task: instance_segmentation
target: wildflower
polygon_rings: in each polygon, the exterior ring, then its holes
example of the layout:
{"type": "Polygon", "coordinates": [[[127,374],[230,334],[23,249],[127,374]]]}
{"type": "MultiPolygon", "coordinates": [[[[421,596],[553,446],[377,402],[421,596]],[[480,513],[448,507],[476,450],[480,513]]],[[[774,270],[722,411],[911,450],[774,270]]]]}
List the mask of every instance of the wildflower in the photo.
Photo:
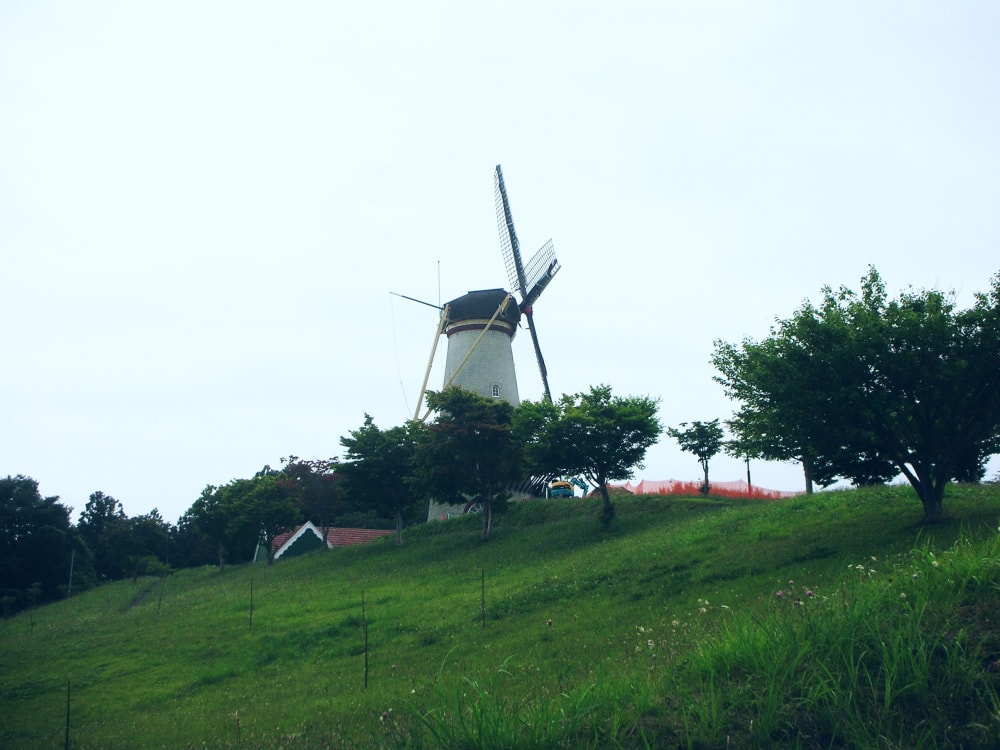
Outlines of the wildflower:
{"type": "Polygon", "coordinates": [[[781,590],[780,590],[776,592],[776,597],[780,599],[784,597],[784,592],[781,590]]]}
{"type": "Polygon", "coordinates": [[[680,626],[680,622],[676,619],[671,622],[672,627],[676,628],[680,626]]]}
{"type": "Polygon", "coordinates": [[[810,589],[805,590],[805,595],[807,598],[811,598],[814,596],[814,592],[810,589]]]}
{"type": "Polygon", "coordinates": [[[389,715],[388,711],[383,711],[380,717],[380,721],[384,721],[388,720],[389,716],[389,715]]]}
{"type": "Polygon", "coordinates": [[[933,560],[931,564],[933,568],[934,567],[939,567],[939,563],[937,560],[933,560]]]}
{"type": "Polygon", "coordinates": [[[788,583],[788,585],[791,589],[794,585],[794,580],[789,580],[788,583]]]}
{"type": "Polygon", "coordinates": [[[905,592],[901,592],[900,595],[900,599],[906,599],[907,597],[906,593],[905,592]]]}
{"type": "Polygon", "coordinates": [[[704,607],[700,607],[697,611],[701,614],[703,614],[707,613],[707,609],[704,607]]]}
{"type": "Polygon", "coordinates": [[[913,579],[915,579],[919,578],[919,574],[917,573],[913,573],[912,576],[913,579]]]}
{"type": "Polygon", "coordinates": [[[650,648],[654,648],[655,646],[655,644],[653,640],[651,639],[647,641],[647,646],[650,648]]]}
{"type": "Polygon", "coordinates": [[[397,665],[396,664],[392,664],[391,666],[391,670],[395,671],[397,669],[397,665]]]}
{"type": "Polygon", "coordinates": [[[552,619],[548,619],[546,624],[547,624],[548,627],[551,627],[553,623],[552,619]]]}

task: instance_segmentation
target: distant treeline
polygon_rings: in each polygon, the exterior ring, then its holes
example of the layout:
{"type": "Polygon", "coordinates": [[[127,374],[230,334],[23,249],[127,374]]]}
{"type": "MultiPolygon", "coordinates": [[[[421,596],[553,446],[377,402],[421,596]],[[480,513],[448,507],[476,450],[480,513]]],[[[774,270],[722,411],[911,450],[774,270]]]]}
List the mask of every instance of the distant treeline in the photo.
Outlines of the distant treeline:
{"type": "Polygon", "coordinates": [[[269,543],[273,535],[308,520],[323,526],[344,526],[364,528],[392,528],[395,518],[380,516],[378,505],[368,507],[345,491],[334,461],[302,461],[293,456],[286,460],[281,471],[266,466],[250,479],[237,479],[221,487],[208,486],[175,525],[164,520],[158,510],[129,518],[118,500],[98,490],[90,495],[76,525],[71,522],[72,508],[62,503],[59,497],[41,497],[36,479],[21,475],[0,478],[0,610],[5,615],[71,595],[104,582],[150,575],[164,575],[172,569],[252,561],[259,543],[269,543]]]}

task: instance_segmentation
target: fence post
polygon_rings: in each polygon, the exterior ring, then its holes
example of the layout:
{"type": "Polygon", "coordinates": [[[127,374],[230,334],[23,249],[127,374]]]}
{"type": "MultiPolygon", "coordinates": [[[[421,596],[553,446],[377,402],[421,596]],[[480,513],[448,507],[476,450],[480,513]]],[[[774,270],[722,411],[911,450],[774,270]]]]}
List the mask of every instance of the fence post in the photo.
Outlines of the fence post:
{"type": "Polygon", "coordinates": [[[70,746],[70,724],[71,692],[71,681],[67,679],[66,704],[65,738],[65,750],[69,750],[70,746]]]}

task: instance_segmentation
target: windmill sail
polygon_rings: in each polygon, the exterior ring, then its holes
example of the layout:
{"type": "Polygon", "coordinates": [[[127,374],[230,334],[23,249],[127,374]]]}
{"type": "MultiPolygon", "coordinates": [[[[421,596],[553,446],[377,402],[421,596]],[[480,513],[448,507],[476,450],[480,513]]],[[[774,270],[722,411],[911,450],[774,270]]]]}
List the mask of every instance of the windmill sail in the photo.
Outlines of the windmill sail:
{"type": "Polygon", "coordinates": [[[550,239],[532,258],[526,267],[523,263],[500,165],[496,165],[494,178],[496,210],[503,257],[511,286],[520,292],[521,301],[519,306],[526,319],[533,344],[546,398],[551,400],[546,368],[539,344],[533,318],[533,305],[560,267],[555,255],[553,244],[550,239]]]}
{"type": "Polygon", "coordinates": [[[532,258],[524,268],[525,284],[522,294],[523,298],[522,306],[530,306],[539,297],[541,293],[561,267],[556,258],[552,240],[549,240],[532,258]]]}
{"type": "Polygon", "coordinates": [[[517,237],[510,210],[509,202],[506,191],[500,165],[497,165],[494,177],[496,211],[503,257],[511,288],[522,292],[526,285],[517,237]]]}

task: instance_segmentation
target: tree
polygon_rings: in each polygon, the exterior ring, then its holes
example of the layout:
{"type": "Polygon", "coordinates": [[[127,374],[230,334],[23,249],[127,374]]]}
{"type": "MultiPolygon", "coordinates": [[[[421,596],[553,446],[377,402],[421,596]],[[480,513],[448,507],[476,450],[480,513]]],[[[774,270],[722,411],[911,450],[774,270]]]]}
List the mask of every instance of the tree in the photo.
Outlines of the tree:
{"type": "Polygon", "coordinates": [[[230,539],[230,513],[223,503],[223,494],[216,487],[208,485],[203,490],[200,496],[182,518],[179,524],[180,528],[189,529],[210,542],[214,550],[220,572],[224,571],[225,563],[229,554],[228,547],[230,539]]]}
{"type": "Polygon", "coordinates": [[[128,531],[127,527],[128,519],[120,502],[113,497],[99,490],[91,494],[77,523],[77,530],[93,556],[95,572],[99,580],[117,580],[125,577],[130,570],[127,546],[128,531]]]}
{"type": "Polygon", "coordinates": [[[294,497],[304,517],[317,523],[325,540],[336,515],[344,510],[343,474],[338,471],[338,458],[303,460],[295,456],[282,459],[284,466],[281,472],[283,478],[282,482],[294,497]]]}
{"type": "Polygon", "coordinates": [[[173,565],[179,568],[188,568],[206,565],[219,565],[221,571],[224,565],[224,540],[222,545],[202,531],[197,523],[195,505],[201,500],[201,496],[179,519],[171,534],[171,552],[173,565]]]}
{"type": "Polygon", "coordinates": [[[23,475],[9,476],[0,479],[0,595],[13,605],[13,609],[20,609],[30,602],[55,600],[68,582],[73,542],[72,528],[69,519],[70,509],[60,503],[58,497],[41,497],[36,481],[23,475]]]}
{"type": "MultiPolygon", "coordinates": [[[[719,453],[723,445],[723,430],[719,425],[719,420],[715,419],[709,422],[694,421],[687,429],[668,428],[668,434],[678,442],[682,450],[696,455],[704,476],[704,482],[700,489],[703,495],[709,494],[709,460],[719,453]]],[[[682,422],[679,427],[685,428],[688,423],[682,422]]]]}
{"type": "Polygon", "coordinates": [[[265,546],[268,566],[274,563],[274,553],[272,543],[278,535],[297,524],[300,519],[300,511],[295,501],[294,492],[282,483],[280,474],[266,466],[251,479],[236,479],[219,489],[221,509],[228,519],[226,534],[249,557],[258,544],[265,546]]]}
{"type": "Polygon", "coordinates": [[[348,495],[354,498],[363,498],[381,515],[395,519],[396,545],[402,544],[402,531],[405,520],[412,515],[419,496],[412,490],[410,478],[417,442],[423,428],[416,421],[385,430],[378,429],[370,415],[365,414],[364,425],[339,440],[346,451],[345,461],[339,468],[344,479],[348,495]]]}
{"type": "Polygon", "coordinates": [[[128,519],[126,526],[127,532],[127,546],[133,581],[140,575],[160,574],[170,570],[170,543],[172,532],[172,526],[163,519],[157,508],[153,508],[149,513],[128,519]]]}
{"type": "Polygon", "coordinates": [[[655,443],[662,431],[657,415],[659,401],[648,397],[614,397],[610,385],[593,386],[589,392],[563,396],[556,402],[523,402],[517,412],[518,435],[524,445],[530,467],[534,473],[582,475],[600,491],[603,501],[602,521],[609,525],[615,516],[607,485],[609,481],[629,479],[642,464],[647,449],[655,443]]]}
{"type": "Polygon", "coordinates": [[[482,537],[485,541],[491,537],[494,514],[507,499],[509,486],[523,478],[522,444],[514,437],[512,425],[513,406],[506,401],[485,398],[457,387],[449,387],[440,392],[427,392],[427,406],[437,413],[435,420],[427,426],[415,447],[413,466],[413,485],[423,495],[457,499],[461,497],[472,498],[482,506],[482,537]]]}
{"type": "Polygon", "coordinates": [[[843,286],[837,292],[826,286],[819,306],[806,303],[788,320],[780,320],[768,339],[759,343],[748,340],[738,347],[717,341],[714,362],[721,375],[715,378],[740,405],[734,421],[763,458],[802,458],[809,482],[810,460],[825,468],[829,475],[848,477],[859,483],[883,480],[889,471],[904,474],[922,503],[925,523],[943,519],[943,493],[948,481],[981,478],[987,458],[1000,450],[1000,274],[994,278],[990,293],[976,295],[972,308],[957,311],[953,297],[934,290],[902,293],[897,300],[888,301],[883,281],[874,268],[869,270],[858,295],[843,286]]]}

